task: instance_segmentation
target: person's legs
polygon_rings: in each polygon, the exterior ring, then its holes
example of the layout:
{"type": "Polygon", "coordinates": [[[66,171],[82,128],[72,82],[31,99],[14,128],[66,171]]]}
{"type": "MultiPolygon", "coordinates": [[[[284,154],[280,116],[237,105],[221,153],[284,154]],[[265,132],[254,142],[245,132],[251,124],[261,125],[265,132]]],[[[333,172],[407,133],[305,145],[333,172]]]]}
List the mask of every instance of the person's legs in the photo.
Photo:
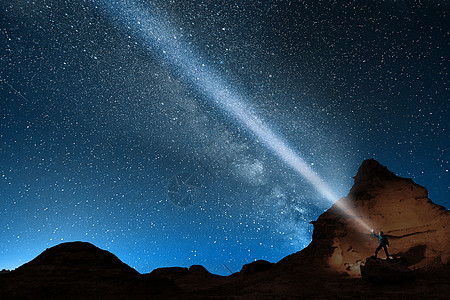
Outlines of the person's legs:
{"type": "Polygon", "coordinates": [[[378,251],[383,247],[380,245],[376,248],[375,255],[375,259],[377,256],[378,251]]]}
{"type": "Polygon", "coordinates": [[[386,257],[389,261],[389,254],[387,248],[387,246],[385,245],[383,246],[386,256],[386,257]]]}

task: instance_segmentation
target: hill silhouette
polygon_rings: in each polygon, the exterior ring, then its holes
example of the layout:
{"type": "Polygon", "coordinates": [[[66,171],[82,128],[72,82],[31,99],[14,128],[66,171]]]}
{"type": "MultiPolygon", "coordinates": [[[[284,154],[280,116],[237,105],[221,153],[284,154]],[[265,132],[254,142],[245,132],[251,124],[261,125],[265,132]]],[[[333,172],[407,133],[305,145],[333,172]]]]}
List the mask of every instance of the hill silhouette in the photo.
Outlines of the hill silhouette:
{"type": "Polygon", "coordinates": [[[312,243],[303,250],[288,256],[275,264],[265,261],[256,261],[243,266],[242,270],[229,276],[214,275],[201,266],[166,268],[157,269],[148,274],[140,274],[122,262],[113,254],[84,242],[74,242],[64,243],[48,249],[31,261],[11,272],[0,272],[0,299],[84,299],[89,298],[112,299],[200,299],[221,298],[252,299],[283,298],[287,299],[306,298],[407,298],[415,299],[430,298],[446,298],[450,292],[450,242],[448,231],[450,224],[450,212],[443,207],[435,204],[428,198],[426,189],[416,184],[410,179],[399,177],[371,158],[363,162],[354,178],[354,184],[347,196],[337,201],[345,204],[352,212],[340,209],[338,202],[313,222],[314,228],[312,243]],[[378,231],[383,230],[388,236],[391,242],[390,252],[391,260],[371,258],[377,245],[377,239],[354,219],[358,218],[378,231]]]}

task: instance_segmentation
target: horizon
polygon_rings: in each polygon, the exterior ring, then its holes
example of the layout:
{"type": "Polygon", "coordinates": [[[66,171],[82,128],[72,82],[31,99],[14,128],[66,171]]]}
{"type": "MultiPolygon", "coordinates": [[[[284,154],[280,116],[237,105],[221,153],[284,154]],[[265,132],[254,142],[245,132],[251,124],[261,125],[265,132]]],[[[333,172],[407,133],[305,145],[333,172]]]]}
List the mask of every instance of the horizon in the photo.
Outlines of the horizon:
{"type": "MultiPolygon", "coordinates": [[[[13,271],[18,268],[30,262],[47,250],[55,247],[62,244],[81,242],[83,243],[87,243],[101,250],[107,251],[112,254],[118,259],[129,267],[137,271],[141,275],[150,273],[158,269],[163,268],[180,267],[179,265],[167,266],[159,266],[148,272],[141,272],[134,267],[127,264],[117,255],[114,253],[113,249],[103,249],[92,242],[80,240],[74,240],[72,241],[65,241],[54,245],[41,251],[37,256],[19,266],[14,269],[6,269],[0,267],[0,271],[13,271]]],[[[257,259],[244,263],[239,270],[233,272],[224,266],[232,274],[217,274],[210,271],[205,267],[206,270],[212,274],[216,275],[225,276],[229,276],[235,273],[239,273],[246,264],[257,261],[257,259]]],[[[284,257],[277,261],[269,261],[272,263],[277,263],[284,258],[289,255],[302,251],[304,248],[293,253],[289,253],[284,257]]],[[[189,268],[196,264],[181,266],[183,268],[189,268]]],[[[374,232],[374,229],[366,231],[368,235],[374,232]]],[[[347,206],[339,206],[340,210],[347,206]]],[[[447,210],[450,208],[443,207],[447,210]]],[[[353,210],[347,210],[351,212],[353,210]]],[[[407,177],[403,179],[408,179],[407,177]]],[[[305,248],[309,246],[308,244],[305,248]]],[[[438,205],[434,203],[434,201],[433,204],[438,205]]]]}
{"type": "Polygon", "coordinates": [[[423,3],[369,1],[362,3],[339,2],[330,6],[310,0],[299,2],[265,0],[255,3],[229,3],[225,1],[117,1],[107,7],[105,1],[83,1],[68,3],[52,0],[43,3],[7,0],[1,2],[2,40],[0,82],[0,268],[16,268],[45,249],[66,240],[84,240],[112,252],[128,265],[143,273],[163,265],[204,265],[211,273],[227,274],[224,264],[234,271],[251,261],[261,259],[274,262],[307,246],[311,242],[313,221],[337,200],[348,194],[359,166],[364,159],[374,158],[398,176],[412,179],[428,190],[431,202],[450,208],[449,165],[449,79],[448,6],[438,1],[423,3]],[[127,10],[125,5],[135,4],[138,10],[127,10]]]}

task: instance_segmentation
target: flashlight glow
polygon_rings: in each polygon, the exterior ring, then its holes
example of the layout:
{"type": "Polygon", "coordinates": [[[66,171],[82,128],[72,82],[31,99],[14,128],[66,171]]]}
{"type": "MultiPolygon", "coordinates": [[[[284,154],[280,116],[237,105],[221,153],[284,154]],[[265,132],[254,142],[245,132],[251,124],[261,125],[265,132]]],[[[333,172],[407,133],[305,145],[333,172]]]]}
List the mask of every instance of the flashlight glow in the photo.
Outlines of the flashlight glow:
{"type": "MultiPolygon", "coordinates": [[[[142,44],[155,55],[171,65],[183,78],[192,83],[191,85],[216,105],[246,128],[261,142],[285,163],[302,176],[323,196],[334,204],[338,198],[329,187],[309,166],[289,145],[286,141],[272,130],[255,114],[242,95],[238,93],[213,69],[209,67],[206,61],[202,60],[200,55],[195,55],[194,49],[189,46],[189,42],[184,39],[183,35],[175,31],[162,16],[163,14],[153,5],[147,2],[145,7],[135,2],[126,0],[119,1],[97,1],[99,7],[106,10],[113,20],[118,21],[127,28],[129,32],[139,39],[142,44]]],[[[344,204],[338,203],[339,208],[351,211],[344,204]]],[[[369,227],[360,220],[361,224],[369,231],[369,227]]]]}

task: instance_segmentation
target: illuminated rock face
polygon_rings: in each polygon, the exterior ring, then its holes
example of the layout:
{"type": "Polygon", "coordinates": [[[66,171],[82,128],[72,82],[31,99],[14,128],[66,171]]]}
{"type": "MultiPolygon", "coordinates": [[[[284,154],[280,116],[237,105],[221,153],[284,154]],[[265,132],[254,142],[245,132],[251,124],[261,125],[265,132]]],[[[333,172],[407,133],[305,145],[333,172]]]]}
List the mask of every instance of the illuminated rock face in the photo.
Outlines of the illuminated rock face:
{"type": "MultiPolygon", "coordinates": [[[[379,240],[354,220],[357,216],[377,233],[382,230],[387,236],[390,243],[389,252],[390,256],[401,256],[407,259],[410,268],[419,268],[450,263],[450,212],[443,207],[435,204],[427,197],[427,190],[410,179],[399,177],[394,174],[375,160],[371,159],[363,162],[354,178],[355,182],[349,194],[345,197],[340,199],[349,209],[353,210],[356,216],[347,211],[340,210],[336,204],[320,216],[314,223],[313,241],[308,248],[321,256],[324,262],[339,271],[344,270],[350,274],[360,274],[359,266],[368,257],[374,255],[379,240]]],[[[386,255],[382,249],[377,255],[383,259],[386,255]]]]}

